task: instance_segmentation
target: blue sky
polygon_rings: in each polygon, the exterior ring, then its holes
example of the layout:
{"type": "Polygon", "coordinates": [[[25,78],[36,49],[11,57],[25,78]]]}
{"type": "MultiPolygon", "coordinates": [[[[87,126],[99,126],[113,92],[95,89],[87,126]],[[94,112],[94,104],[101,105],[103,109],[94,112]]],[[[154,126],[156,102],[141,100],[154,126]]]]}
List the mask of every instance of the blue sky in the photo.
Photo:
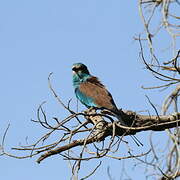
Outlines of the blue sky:
{"type": "MultiPolygon", "coordinates": [[[[101,80],[108,88],[115,100],[118,107],[135,111],[144,110],[148,109],[153,112],[145,97],[146,93],[156,105],[160,106],[165,94],[163,91],[159,97],[159,91],[146,91],[141,89],[141,85],[152,85],[158,83],[142,68],[144,67],[138,56],[139,48],[138,43],[133,41],[133,36],[143,30],[140,19],[138,14],[137,1],[121,1],[115,0],[111,1],[103,0],[51,0],[28,1],[22,0],[7,0],[5,1],[0,1],[0,65],[1,99],[0,104],[1,110],[0,131],[1,137],[9,122],[11,124],[6,142],[6,150],[12,152],[10,148],[24,142],[27,135],[31,142],[42,135],[45,131],[41,129],[38,125],[32,123],[30,119],[36,119],[36,109],[43,100],[47,100],[46,111],[50,117],[55,116],[65,117],[63,108],[58,105],[48,88],[47,78],[50,72],[53,72],[53,84],[57,92],[65,103],[72,97],[74,103],[76,102],[72,86],[71,73],[71,67],[73,63],[82,62],[86,64],[92,74],[98,76],[101,80]]],[[[47,180],[52,179],[58,179],[65,180],[70,178],[70,170],[68,167],[68,163],[59,156],[55,156],[46,160],[39,165],[35,162],[36,158],[20,160],[4,157],[0,158],[1,169],[0,178],[5,180],[18,179],[34,180],[39,179],[47,180]]],[[[112,175],[115,179],[119,179],[123,163],[127,165],[128,174],[135,180],[142,177],[143,171],[137,168],[133,169],[134,160],[126,160],[125,162],[105,159],[102,166],[99,170],[91,179],[107,179],[106,169],[110,165],[112,175]]],[[[148,146],[148,133],[139,133],[138,136],[146,146],[141,149],[136,150],[137,147],[133,146],[137,152],[145,152],[148,146]]],[[[98,162],[92,160],[88,166],[90,171],[98,162]]],[[[80,110],[85,109],[81,105],[80,110]]],[[[126,154],[124,149],[122,153],[126,154]]],[[[127,137],[127,140],[132,140],[127,137]]]]}

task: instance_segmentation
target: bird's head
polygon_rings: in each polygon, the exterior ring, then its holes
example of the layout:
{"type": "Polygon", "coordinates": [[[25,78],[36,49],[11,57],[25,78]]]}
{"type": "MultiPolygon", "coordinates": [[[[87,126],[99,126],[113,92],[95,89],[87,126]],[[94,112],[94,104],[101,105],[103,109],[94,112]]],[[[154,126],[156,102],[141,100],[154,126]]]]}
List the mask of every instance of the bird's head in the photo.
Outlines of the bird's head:
{"type": "Polygon", "coordinates": [[[73,74],[80,74],[78,75],[83,74],[88,74],[89,75],[90,74],[87,68],[87,66],[81,63],[76,63],[74,64],[73,64],[72,68],[73,74]]]}
{"type": "Polygon", "coordinates": [[[72,67],[73,75],[73,83],[77,84],[79,81],[79,83],[82,82],[87,81],[85,80],[91,76],[87,68],[87,66],[81,63],[75,63],[75,65],[74,63],[72,67]]]}

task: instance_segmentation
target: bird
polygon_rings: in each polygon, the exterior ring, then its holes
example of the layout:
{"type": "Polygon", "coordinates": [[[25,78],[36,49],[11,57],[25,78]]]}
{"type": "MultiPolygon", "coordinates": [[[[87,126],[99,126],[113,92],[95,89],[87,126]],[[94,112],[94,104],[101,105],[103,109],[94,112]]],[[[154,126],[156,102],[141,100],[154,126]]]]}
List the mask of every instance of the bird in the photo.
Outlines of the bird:
{"type": "MultiPolygon", "coordinates": [[[[87,66],[82,63],[74,63],[72,67],[73,76],[72,80],[75,93],[76,96],[79,101],[88,108],[103,109],[109,110],[111,112],[115,115],[123,126],[127,126],[120,116],[120,112],[117,107],[115,103],[111,94],[106,88],[100,81],[98,78],[90,74],[89,70],[88,70],[87,66]]],[[[134,137],[135,139],[137,138],[135,137],[134,137]]]]}
{"type": "Polygon", "coordinates": [[[73,84],[75,91],[76,96],[78,100],[88,108],[92,107],[102,109],[106,109],[116,113],[118,112],[117,106],[116,106],[111,94],[99,80],[97,77],[93,76],[90,74],[88,69],[87,66],[81,63],[75,63],[72,68],[73,74],[73,84]]]}

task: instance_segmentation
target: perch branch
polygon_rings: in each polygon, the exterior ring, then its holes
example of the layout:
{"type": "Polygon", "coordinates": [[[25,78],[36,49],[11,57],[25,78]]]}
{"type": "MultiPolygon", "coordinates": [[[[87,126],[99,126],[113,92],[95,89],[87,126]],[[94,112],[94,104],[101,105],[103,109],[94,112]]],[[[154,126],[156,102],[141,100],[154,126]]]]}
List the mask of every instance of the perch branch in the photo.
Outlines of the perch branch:
{"type": "MultiPolygon", "coordinates": [[[[116,128],[115,135],[116,136],[123,136],[136,134],[138,132],[150,130],[155,131],[162,131],[166,129],[176,127],[180,125],[180,113],[170,115],[158,116],[153,116],[141,115],[134,113],[136,112],[129,111],[123,112],[122,110],[122,117],[126,123],[127,122],[134,125],[132,127],[128,127],[122,126],[117,120],[115,123],[116,128]]],[[[114,123],[106,123],[103,128],[103,134],[102,132],[100,136],[95,135],[91,137],[85,139],[75,140],[72,142],[63,146],[58,147],[54,149],[48,151],[43,154],[38,158],[37,162],[39,163],[48,157],[58,154],[78,146],[82,146],[85,144],[83,143],[90,144],[94,142],[105,140],[104,139],[109,136],[112,136],[113,132],[113,125],[114,123]]],[[[89,118],[94,118],[93,116],[89,116],[89,118]]]]}

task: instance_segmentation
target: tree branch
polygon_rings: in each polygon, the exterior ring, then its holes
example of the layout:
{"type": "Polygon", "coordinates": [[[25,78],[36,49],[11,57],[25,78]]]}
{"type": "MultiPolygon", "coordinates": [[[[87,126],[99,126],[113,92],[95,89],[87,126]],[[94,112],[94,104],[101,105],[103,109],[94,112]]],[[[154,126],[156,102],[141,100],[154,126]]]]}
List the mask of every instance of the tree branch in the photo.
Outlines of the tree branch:
{"type": "MultiPolygon", "coordinates": [[[[58,147],[54,149],[48,151],[43,154],[38,158],[37,163],[39,163],[48,157],[61,153],[75,147],[79,146],[83,146],[84,144],[88,144],[99,141],[103,141],[106,137],[111,136],[112,136],[113,132],[113,124],[115,124],[115,136],[123,136],[136,134],[138,132],[150,130],[155,131],[163,131],[163,130],[176,127],[180,125],[180,113],[165,116],[151,116],[136,114],[137,113],[131,111],[127,111],[125,112],[121,111],[121,115],[122,119],[130,125],[130,127],[124,126],[121,125],[119,121],[116,121],[109,123],[104,124],[103,129],[100,131],[98,135],[96,134],[87,138],[78,140],[75,140],[72,142],[63,146],[58,147]]],[[[92,115],[87,117],[90,118],[96,119],[101,118],[102,123],[102,119],[100,115],[92,116],[92,115]]]]}

